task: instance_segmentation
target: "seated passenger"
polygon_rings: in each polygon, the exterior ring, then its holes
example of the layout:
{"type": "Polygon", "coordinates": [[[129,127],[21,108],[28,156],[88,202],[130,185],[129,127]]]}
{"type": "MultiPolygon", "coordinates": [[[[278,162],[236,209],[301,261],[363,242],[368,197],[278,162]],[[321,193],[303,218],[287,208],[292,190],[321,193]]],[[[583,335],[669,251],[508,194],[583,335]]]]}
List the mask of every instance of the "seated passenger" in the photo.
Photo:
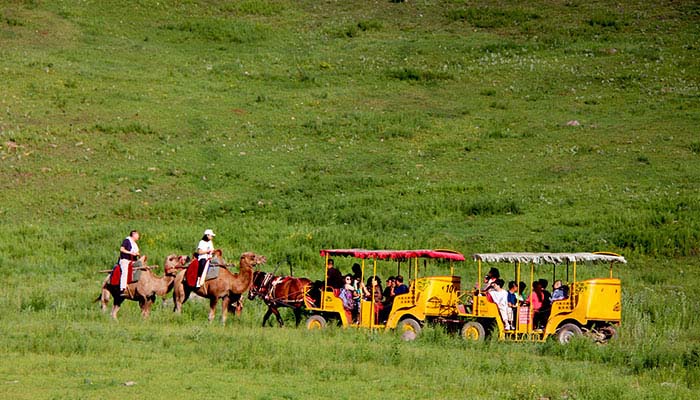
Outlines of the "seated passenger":
{"type": "Polygon", "coordinates": [[[394,295],[397,295],[404,294],[409,292],[409,288],[403,283],[404,279],[402,275],[397,275],[395,279],[396,281],[396,285],[394,289],[394,295]]]}
{"type": "Polygon", "coordinates": [[[327,264],[326,277],[327,285],[338,291],[343,288],[344,284],[344,280],[342,275],[340,271],[334,267],[334,260],[329,258],[327,264]]]}
{"type": "Polygon", "coordinates": [[[387,285],[383,292],[382,310],[381,310],[379,319],[382,324],[387,319],[393,305],[395,294],[395,290],[396,282],[395,277],[391,276],[386,281],[387,285]]]}
{"type": "Polygon", "coordinates": [[[563,285],[561,280],[556,280],[553,285],[552,302],[562,300],[568,298],[568,287],[567,285],[563,285]]]}
{"type": "Polygon", "coordinates": [[[546,279],[543,278],[538,280],[542,288],[542,291],[544,296],[543,307],[547,307],[552,304],[551,303],[551,293],[547,290],[548,282],[546,279]]]}
{"type": "Polygon", "coordinates": [[[355,293],[354,287],[352,284],[352,275],[346,275],[344,278],[344,287],[340,290],[340,294],[339,296],[341,300],[348,319],[351,324],[354,320],[354,317],[353,313],[355,309],[355,299],[354,301],[355,293]]]}
{"type": "Polygon", "coordinates": [[[496,268],[491,268],[485,277],[483,283],[481,287],[481,292],[485,292],[489,291],[493,289],[493,285],[497,279],[500,279],[500,273],[498,269],[496,268]]]}
{"type": "Polygon", "coordinates": [[[542,313],[541,313],[544,302],[544,295],[540,281],[533,281],[532,292],[528,298],[527,303],[532,309],[533,317],[533,327],[536,329],[541,329],[543,325],[542,317],[542,313]]]}
{"type": "Polygon", "coordinates": [[[514,319],[515,311],[518,305],[518,302],[516,294],[517,292],[517,284],[513,281],[509,281],[508,286],[508,294],[507,298],[508,304],[508,315],[510,323],[513,328],[515,327],[514,323],[514,319]]]}
{"type": "Polygon", "coordinates": [[[363,299],[366,301],[374,301],[374,308],[375,324],[379,323],[379,312],[383,309],[382,300],[382,288],[380,282],[380,278],[377,276],[372,276],[367,279],[367,284],[363,288],[363,299]]]}
{"type": "Polygon", "coordinates": [[[499,278],[494,282],[492,286],[493,288],[490,292],[492,301],[497,305],[501,318],[503,321],[505,330],[512,330],[513,328],[511,325],[511,318],[509,318],[508,313],[509,308],[508,305],[508,292],[502,288],[504,284],[504,280],[499,278]]]}

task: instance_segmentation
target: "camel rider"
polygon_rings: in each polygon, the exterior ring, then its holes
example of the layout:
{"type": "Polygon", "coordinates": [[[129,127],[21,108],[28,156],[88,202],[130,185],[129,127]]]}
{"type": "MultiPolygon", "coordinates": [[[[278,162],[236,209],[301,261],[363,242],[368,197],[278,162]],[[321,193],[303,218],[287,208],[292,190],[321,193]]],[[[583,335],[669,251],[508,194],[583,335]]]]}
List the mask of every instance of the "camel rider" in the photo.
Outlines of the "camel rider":
{"type": "Polygon", "coordinates": [[[214,251],[213,238],[216,236],[211,229],[205,229],[203,236],[198,245],[196,253],[198,254],[198,277],[196,287],[200,287],[206,279],[206,275],[211,258],[214,251]]]}
{"type": "Polygon", "coordinates": [[[129,236],[124,239],[120,247],[119,265],[121,273],[120,280],[120,291],[123,296],[127,287],[128,269],[130,262],[135,260],[140,254],[140,250],[136,242],[140,239],[140,234],[137,230],[132,230],[129,235],[129,236]]]}

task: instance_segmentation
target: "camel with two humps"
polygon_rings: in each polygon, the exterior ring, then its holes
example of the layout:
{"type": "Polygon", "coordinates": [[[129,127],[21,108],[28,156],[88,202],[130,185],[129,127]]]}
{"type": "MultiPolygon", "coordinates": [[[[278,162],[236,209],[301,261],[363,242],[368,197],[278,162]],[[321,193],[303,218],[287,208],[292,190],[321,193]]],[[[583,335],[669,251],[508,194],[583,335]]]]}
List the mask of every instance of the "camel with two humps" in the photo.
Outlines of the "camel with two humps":
{"type": "MultiPolygon", "coordinates": [[[[112,318],[117,319],[117,314],[122,304],[126,300],[138,301],[141,310],[142,316],[147,319],[150,314],[151,306],[156,301],[157,295],[163,298],[173,289],[175,278],[179,269],[182,269],[187,262],[188,257],[173,254],[166,256],[164,264],[164,276],[158,276],[153,273],[153,269],[159,268],[156,266],[149,266],[141,267],[142,271],[139,281],[128,284],[123,296],[120,292],[119,285],[110,285],[110,275],[105,280],[102,286],[101,293],[95,301],[100,301],[102,310],[106,311],[110,298],[114,298],[111,314],[112,318]]],[[[146,256],[144,256],[139,260],[145,266],[146,256]]]]}
{"type": "MultiPolygon", "coordinates": [[[[249,289],[252,282],[253,272],[256,267],[266,262],[266,257],[250,252],[245,252],[240,256],[238,273],[233,273],[226,268],[221,268],[217,278],[205,281],[199,288],[188,285],[185,275],[186,271],[179,272],[175,280],[173,293],[174,307],[174,312],[181,313],[182,307],[192,293],[209,300],[210,304],[209,321],[214,321],[217,305],[220,299],[222,303],[222,325],[226,322],[228,311],[240,313],[240,303],[241,295],[249,289]]],[[[219,259],[217,263],[221,266],[226,266],[218,250],[219,259]]]]}

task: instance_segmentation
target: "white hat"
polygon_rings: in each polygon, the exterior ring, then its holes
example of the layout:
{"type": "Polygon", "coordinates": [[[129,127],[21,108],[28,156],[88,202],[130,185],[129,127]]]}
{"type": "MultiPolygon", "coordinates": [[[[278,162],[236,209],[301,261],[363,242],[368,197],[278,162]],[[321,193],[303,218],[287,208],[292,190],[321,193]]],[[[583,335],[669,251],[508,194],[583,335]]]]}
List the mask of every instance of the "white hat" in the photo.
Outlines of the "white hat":
{"type": "Polygon", "coordinates": [[[211,229],[207,229],[204,231],[204,235],[207,235],[216,236],[212,230],[211,229]]]}

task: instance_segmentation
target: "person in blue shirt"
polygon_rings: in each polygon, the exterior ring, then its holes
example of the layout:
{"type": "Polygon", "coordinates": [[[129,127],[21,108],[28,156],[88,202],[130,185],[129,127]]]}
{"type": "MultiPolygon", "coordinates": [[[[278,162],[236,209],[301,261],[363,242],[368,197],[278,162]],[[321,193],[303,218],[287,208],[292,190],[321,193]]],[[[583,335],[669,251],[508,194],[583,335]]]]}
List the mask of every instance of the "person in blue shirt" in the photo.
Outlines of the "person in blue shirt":
{"type": "Polygon", "coordinates": [[[398,275],[395,277],[396,285],[394,288],[394,296],[398,295],[408,293],[409,290],[407,286],[403,283],[404,279],[402,275],[398,275]]]}

